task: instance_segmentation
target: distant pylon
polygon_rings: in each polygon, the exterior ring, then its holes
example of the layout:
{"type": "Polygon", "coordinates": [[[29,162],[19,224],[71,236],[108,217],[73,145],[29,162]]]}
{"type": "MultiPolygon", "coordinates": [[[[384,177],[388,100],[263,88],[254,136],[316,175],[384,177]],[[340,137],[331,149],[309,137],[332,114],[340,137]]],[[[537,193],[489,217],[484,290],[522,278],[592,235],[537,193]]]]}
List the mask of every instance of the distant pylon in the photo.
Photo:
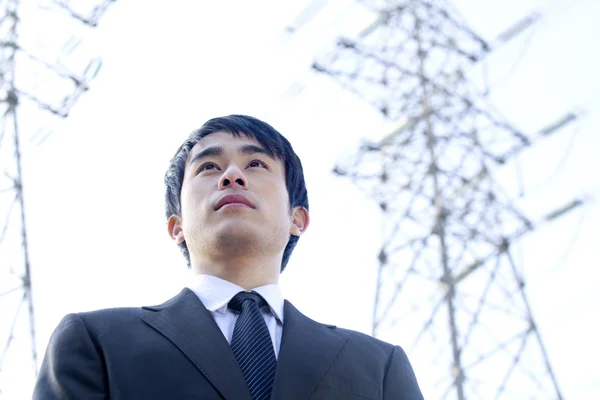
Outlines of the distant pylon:
{"type": "MultiPolygon", "coordinates": [[[[535,134],[526,134],[501,117],[468,78],[474,66],[494,47],[474,33],[446,0],[363,1],[380,17],[355,39],[341,39],[334,50],[313,64],[314,71],[328,75],[376,107],[385,117],[397,122],[396,128],[381,141],[365,143],[351,159],[336,166],[335,173],[349,178],[376,199],[384,216],[384,242],[380,251],[373,321],[373,334],[404,346],[418,371],[418,377],[428,399],[563,399],[527,298],[525,278],[515,262],[511,251],[513,243],[527,233],[580,205],[578,198],[535,222],[525,216],[505,193],[494,174],[500,166],[544,136],[575,120],[578,116],[572,112],[535,134]]],[[[520,30],[537,17],[520,22],[520,30]]]]}
{"type": "MultiPolygon", "coordinates": [[[[33,376],[37,375],[38,363],[30,256],[23,185],[23,151],[33,138],[32,132],[22,132],[23,113],[27,115],[25,121],[37,120],[36,109],[40,109],[64,119],[81,94],[88,90],[89,84],[99,71],[101,64],[99,58],[89,62],[82,72],[72,72],[58,57],[70,53],[74,48],[72,39],[69,49],[65,49],[63,54],[52,54],[52,58],[38,54],[19,38],[20,28],[27,22],[22,20],[22,11],[27,14],[46,13],[43,30],[52,30],[52,20],[58,15],[79,25],[95,26],[106,9],[115,0],[99,1],[96,7],[84,13],[74,10],[77,1],[36,1],[0,0],[0,103],[2,110],[0,116],[0,159],[2,166],[0,173],[0,284],[0,396],[6,395],[4,387],[22,378],[23,366],[29,364],[33,376]],[[41,83],[51,86],[43,90],[30,87],[41,70],[49,77],[41,83]],[[22,361],[30,358],[30,363],[22,361]]],[[[38,142],[45,138],[37,138],[38,142]]]]}

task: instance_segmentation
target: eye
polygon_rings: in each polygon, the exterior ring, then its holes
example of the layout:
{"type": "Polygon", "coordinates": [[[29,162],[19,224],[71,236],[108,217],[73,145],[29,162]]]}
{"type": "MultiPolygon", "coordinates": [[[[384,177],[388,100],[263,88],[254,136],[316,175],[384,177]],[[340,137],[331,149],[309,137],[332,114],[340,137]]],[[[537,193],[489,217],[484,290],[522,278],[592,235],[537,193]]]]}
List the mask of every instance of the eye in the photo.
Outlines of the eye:
{"type": "Polygon", "coordinates": [[[268,167],[266,163],[262,161],[257,159],[252,161],[248,164],[248,167],[253,168],[258,167],[262,167],[266,169],[268,169],[268,167]]]}
{"type": "Polygon", "coordinates": [[[203,164],[198,168],[197,173],[199,173],[205,171],[209,171],[213,170],[218,169],[218,166],[215,164],[211,162],[208,162],[203,164]]]}

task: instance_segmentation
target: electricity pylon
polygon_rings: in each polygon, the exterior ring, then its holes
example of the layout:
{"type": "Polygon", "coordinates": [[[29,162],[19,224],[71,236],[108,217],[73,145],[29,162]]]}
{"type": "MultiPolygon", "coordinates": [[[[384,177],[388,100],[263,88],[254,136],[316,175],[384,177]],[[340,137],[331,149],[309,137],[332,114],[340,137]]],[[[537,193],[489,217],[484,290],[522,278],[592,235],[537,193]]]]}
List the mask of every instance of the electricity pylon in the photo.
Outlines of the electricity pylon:
{"type": "MultiPolygon", "coordinates": [[[[502,166],[543,137],[574,121],[578,116],[570,112],[536,134],[525,133],[502,117],[469,78],[475,66],[496,46],[479,37],[446,1],[392,0],[363,2],[377,13],[378,19],[355,39],[341,38],[334,50],[314,63],[313,70],[329,76],[376,107],[385,117],[397,123],[395,129],[381,141],[364,143],[350,159],[337,165],[333,172],[349,178],[376,200],[383,214],[384,243],[381,247],[373,316],[373,335],[404,345],[416,367],[421,385],[432,399],[563,399],[528,298],[526,280],[513,255],[513,244],[526,234],[580,205],[582,200],[577,199],[537,220],[529,219],[507,194],[495,174],[502,166]]],[[[504,41],[533,22],[539,16],[531,16],[505,35],[504,41]]]]}
{"type": "MultiPolygon", "coordinates": [[[[26,145],[35,140],[39,142],[45,138],[35,138],[35,132],[27,131],[33,125],[30,121],[38,121],[41,112],[65,119],[78,98],[89,89],[89,84],[99,71],[101,64],[100,59],[93,59],[86,64],[81,72],[73,70],[63,58],[72,54],[78,43],[72,36],[60,54],[47,54],[48,42],[36,50],[33,31],[43,31],[54,32],[64,30],[66,21],[84,28],[95,27],[107,8],[114,0],[97,1],[95,6],[82,12],[78,2],[64,0],[36,1],[0,0],[0,102],[2,109],[0,129],[0,151],[2,167],[0,174],[0,209],[3,216],[0,227],[0,396],[4,393],[4,387],[10,384],[15,385],[14,380],[22,377],[24,359],[30,359],[32,376],[37,374],[38,364],[30,255],[30,245],[28,241],[23,170],[23,158],[26,145]],[[21,28],[27,28],[29,18],[38,18],[29,27],[27,38],[21,38],[21,28]]],[[[78,27],[66,26],[75,31],[78,27]]]]}

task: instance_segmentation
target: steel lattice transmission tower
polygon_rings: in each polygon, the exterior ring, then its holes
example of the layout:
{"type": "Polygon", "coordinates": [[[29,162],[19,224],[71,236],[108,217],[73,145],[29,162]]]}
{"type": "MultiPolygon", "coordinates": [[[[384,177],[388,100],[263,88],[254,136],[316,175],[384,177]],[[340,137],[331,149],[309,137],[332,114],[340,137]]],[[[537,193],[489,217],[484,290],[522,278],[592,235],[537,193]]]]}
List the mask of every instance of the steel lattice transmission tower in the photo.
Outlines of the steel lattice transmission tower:
{"type": "Polygon", "coordinates": [[[72,35],[73,31],[97,26],[99,19],[114,0],[97,0],[90,7],[90,2],[60,0],[34,1],[0,0],[0,102],[2,109],[0,116],[0,160],[3,166],[0,175],[0,347],[0,398],[11,379],[18,378],[23,365],[31,364],[35,376],[38,368],[38,357],[36,349],[35,321],[29,244],[28,239],[23,174],[25,153],[34,141],[41,142],[48,133],[48,127],[42,121],[44,114],[61,118],[67,117],[72,107],[99,71],[101,64],[99,59],[85,60],[73,58],[78,42],[72,35]],[[65,33],[67,41],[57,53],[49,53],[50,45],[48,41],[65,33]],[[44,37],[39,37],[43,31],[44,37]],[[38,131],[31,131],[35,127],[38,131]]]}
{"type": "MultiPolygon", "coordinates": [[[[562,398],[527,297],[525,279],[510,252],[515,241],[538,226],[578,206],[581,202],[577,200],[534,221],[523,214],[506,194],[495,176],[500,167],[540,137],[550,134],[578,117],[572,112],[536,134],[526,134],[502,118],[469,79],[470,71],[493,47],[471,30],[446,1],[405,0],[401,1],[364,1],[380,18],[354,39],[340,39],[334,51],[315,62],[313,69],[329,76],[376,107],[384,116],[397,123],[397,128],[383,140],[364,144],[351,159],[336,166],[334,172],[349,178],[376,199],[383,213],[384,241],[380,253],[373,321],[373,335],[404,345],[416,368],[421,385],[429,398],[452,399],[541,399],[562,398]]],[[[520,22],[521,28],[536,18],[520,22]]]]}

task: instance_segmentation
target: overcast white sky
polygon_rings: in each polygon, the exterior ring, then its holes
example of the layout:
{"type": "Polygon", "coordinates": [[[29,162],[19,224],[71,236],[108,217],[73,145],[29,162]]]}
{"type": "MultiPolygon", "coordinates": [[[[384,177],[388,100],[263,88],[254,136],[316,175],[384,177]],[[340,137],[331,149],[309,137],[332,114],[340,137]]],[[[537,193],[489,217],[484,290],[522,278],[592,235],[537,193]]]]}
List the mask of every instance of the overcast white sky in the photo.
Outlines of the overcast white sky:
{"type": "MultiPolygon", "coordinates": [[[[339,157],[352,151],[360,137],[380,137],[389,127],[371,107],[340,89],[335,83],[309,72],[313,57],[328,50],[339,33],[351,34],[368,23],[370,15],[350,0],[323,1],[325,8],[292,36],[284,30],[302,11],[309,1],[279,2],[274,0],[208,2],[119,0],[110,10],[82,47],[103,57],[103,70],[67,120],[56,124],[52,135],[41,146],[28,148],[24,169],[40,359],[55,324],[67,313],[109,307],[157,304],[175,295],[183,285],[188,272],[177,247],[168,240],[163,212],[163,176],[171,156],[187,135],[210,117],[240,112],[264,119],[289,138],[304,163],[311,205],[311,226],[297,248],[282,279],[284,295],[310,318],[369,333],[381,219],[374,204],[347,181],[336,178],[329,172],[339,157]],[[303,89],[296,96],[290,95],[290,85],[303,89]]],[[[475,29],[484,36],[493,37],[533,9],[546,14],[539,26],[498,51],[489,60],[491,76],[499,81],[492,99],[508,119],[533,132],[572,108],[587,111],[579,124],[543,141],[519,159],[528,198],[522,205],[534,215],[540,215],[581,195],[591,196],[585,207],[529,236],[520,248],[532,305],[564,394],[571,399],[600,399],[598,303],[600,215],[599,198],[600,57],[598,50],[600,2],[589,0],[480,2],[465,0],[455,2],[475,29]]],[[[27,337],[22,330],[17,338],[11,367],[0,375],[4,399],[27,398],[33,382],[29,364],[13,360],[26,354],[27,337]]],[[[27,128],[45,120],[33,114],[23,117],[27,128]]],[[[2,308],[2,329],[7,322],[8,308],[2,308]]],[[[510,185],[515,169],[503,172],[510,185]]]]}

